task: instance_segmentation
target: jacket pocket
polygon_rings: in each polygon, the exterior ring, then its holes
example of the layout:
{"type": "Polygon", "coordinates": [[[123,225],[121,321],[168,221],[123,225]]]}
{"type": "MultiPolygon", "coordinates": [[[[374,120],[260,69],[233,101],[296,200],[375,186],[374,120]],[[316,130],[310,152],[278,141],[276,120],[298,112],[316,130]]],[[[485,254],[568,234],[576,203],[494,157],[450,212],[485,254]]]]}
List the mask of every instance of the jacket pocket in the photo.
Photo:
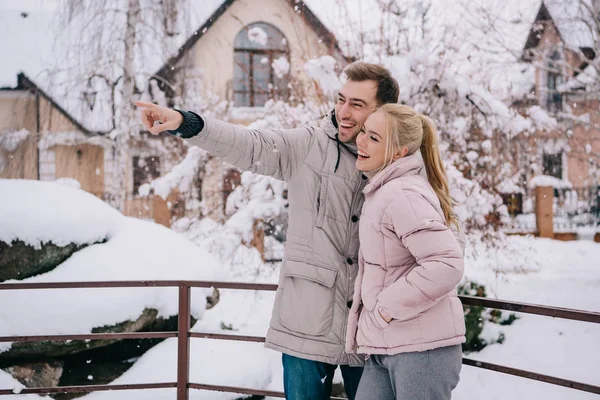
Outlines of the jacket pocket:
{"type": "Polygon", "coordinates": [[[317,216],[315,224],[316,228],[322,228],[324,223],[325,219],[326,206],[328,181],[327,177],[320,177],[318,184],[319,184],[319,188],[317,194],[316,202],[317,216]]]}
{"type": "Polygon", "coordinates": [[[282,292],[280,300],[279,317],[281,324],[290,331],[304,335],[317,336],[327,335],[331,330],[333,318],[335,293],[334,287],[337,271],[309,262],[288,259],[285,263],[283,273],[282,292]]]}

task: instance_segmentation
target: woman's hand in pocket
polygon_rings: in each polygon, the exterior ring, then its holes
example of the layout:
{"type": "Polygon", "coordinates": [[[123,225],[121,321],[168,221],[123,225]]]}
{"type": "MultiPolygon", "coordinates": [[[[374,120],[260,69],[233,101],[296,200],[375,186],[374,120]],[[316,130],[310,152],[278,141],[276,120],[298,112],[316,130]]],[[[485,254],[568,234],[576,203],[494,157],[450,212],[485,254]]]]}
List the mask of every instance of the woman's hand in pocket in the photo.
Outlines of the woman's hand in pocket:
{"type": "Polygon", "coordinates": [[[380,316],[384,320],[389,324],[392,320],[393,318],[389,316],[386,315],[380,311],[378,311],[380,316]]]}

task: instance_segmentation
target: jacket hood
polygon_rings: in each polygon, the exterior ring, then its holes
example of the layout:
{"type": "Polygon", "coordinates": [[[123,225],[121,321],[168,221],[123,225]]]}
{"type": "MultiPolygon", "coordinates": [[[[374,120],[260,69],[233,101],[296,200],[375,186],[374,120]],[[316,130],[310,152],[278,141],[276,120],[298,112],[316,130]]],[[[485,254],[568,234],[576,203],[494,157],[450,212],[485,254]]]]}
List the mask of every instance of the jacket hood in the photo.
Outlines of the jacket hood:
{"type": "Polygon", "coordinates": [[[366,196],[367,196],[374,192],[386,183],[394,179],[406,176],[418,175],[427,180],[427,176],[425,166],[421,153],[418,149],[413,155],[401,158],[395,161],[384,169],[376,174],[366,186],[363,190],[366,196]]]}

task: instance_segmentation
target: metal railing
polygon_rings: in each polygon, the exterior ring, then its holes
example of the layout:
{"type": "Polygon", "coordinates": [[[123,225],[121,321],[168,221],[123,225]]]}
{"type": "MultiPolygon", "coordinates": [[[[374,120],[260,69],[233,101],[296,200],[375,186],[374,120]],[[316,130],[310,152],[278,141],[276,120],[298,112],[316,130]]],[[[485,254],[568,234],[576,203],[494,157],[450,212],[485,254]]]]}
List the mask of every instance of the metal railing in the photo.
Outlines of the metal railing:
{"type": "MultiPolygon", "coordinates": [[[[71,288],[165,287],[179,287],[178,302],[178,332],[140,332],[118,333],[99,333],[67,335],[6,336],[0,338],[0,342],[31,342],[48,341],[167,338],[178,337],[177,362],[177,381],[139,384],[66,386],[29,388],[21,389],[18,394],[42,394],[144,389],[177,388],[177,400],[188,400],[189,389],[195,389],[284,398],[284,394],[280,392],[238,387],[189,382],[190,360],[190,338],[205,338],[219,340],[230,340],[252,342],[265,342],[265,337],[256,336],[221,334],[190,332],[190,312],[191,288],[208,288],[273,291],[277,290],[277,285],[265,284],[206,281],[109,281],[103,282],[28,283],[18,283],[0,284],[0,290],[66,289],[71,288]]],[[[600,324],[600,312],[595,312],[553,307],[516,302],[510,302],[479,297],[459,295],[463,305],[483,307],[600,324]]],[[[593,385],[496,364],[463,358],[463,364],[476,367],[596,394],[600,394],[600,386],[593,385]]],[[[13,389],[0,389],[0,395],[13,395],[17,394],[13,389]]],[[[332,399],[343,400],[333,396],[332,399]]]]}

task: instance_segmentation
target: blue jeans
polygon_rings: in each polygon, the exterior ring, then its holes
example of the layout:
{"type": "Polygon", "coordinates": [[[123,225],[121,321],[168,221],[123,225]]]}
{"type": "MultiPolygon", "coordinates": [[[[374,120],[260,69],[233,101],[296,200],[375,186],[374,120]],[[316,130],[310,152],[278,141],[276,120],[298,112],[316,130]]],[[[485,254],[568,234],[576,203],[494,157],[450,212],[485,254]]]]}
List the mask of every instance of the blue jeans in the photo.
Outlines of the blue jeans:
{"type": "MultiPolygon", "coordinates": [[[[285,354],[282,355],[284,389],[285,395],[287,400],[329,400],[331,395],[332,383],[335,371],[338,366],[321,362],[304,359],[285,354]]],[[[349,399],[354,400],[360,379],[363,371],[363,367],[353,367],[345,365],[340,366],[344,383],[344,387],[349,399]]]]}

